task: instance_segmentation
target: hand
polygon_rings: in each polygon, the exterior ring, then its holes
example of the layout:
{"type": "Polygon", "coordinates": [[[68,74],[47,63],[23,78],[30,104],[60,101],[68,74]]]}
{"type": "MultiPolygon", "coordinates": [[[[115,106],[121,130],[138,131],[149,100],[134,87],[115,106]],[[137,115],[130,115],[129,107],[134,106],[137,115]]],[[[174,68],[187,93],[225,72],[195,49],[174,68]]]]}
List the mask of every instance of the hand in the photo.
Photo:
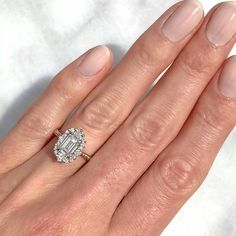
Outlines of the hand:
{"type": "Polygon", "coordinates": [[[184,1],[173,6],[166,12],[137,40],[119,64],[110,72],[113,59],[111,51],[103,45],[90,50],[59,73],[53,80],[48,88],[0,143],[0,235],[46,235],[159,235],[181,207],[200,185],[206,176],[219,149],[236,122],[236,57],[225,60],[235,42],[236,22],[236,6],[232,3],[219,4],[204,18],[201,5],[195,1],[184,1]],[[62,133],[72,127],[83,128],[87,142],[84,151],[93,158],[87,163],[80,157],[68,164],[57,162],[53,150],[57,138],[52,134],[58,127],[62,133]],[[151,84],[170,64],[172,64],[145,98],[139,100],[151,84]]]}

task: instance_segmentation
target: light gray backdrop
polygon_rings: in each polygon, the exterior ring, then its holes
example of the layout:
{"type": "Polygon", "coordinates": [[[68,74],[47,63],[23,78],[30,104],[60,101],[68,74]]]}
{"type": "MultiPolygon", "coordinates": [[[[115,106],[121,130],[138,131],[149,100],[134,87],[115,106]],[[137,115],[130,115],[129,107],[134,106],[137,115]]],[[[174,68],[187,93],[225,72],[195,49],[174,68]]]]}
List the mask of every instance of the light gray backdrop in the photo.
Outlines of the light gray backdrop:
{"type": "MultiPolygon", "coordinates": [[[[98,44],[106,44],[113,49],[117,63],[138,36],[171,5],[177,1],[171,0],[98,0],[43,0],[39,1],[25,0],[0,0],[0,136],[4,135],[20,116],[24,110],[47,85],[51,79],[56,73],[86,50],[98,44]]],[[[192,198],[179,213],[163,234],[165,236],[236,236],[236,131],[234,131],[227,140],[220,153],[208,177],[202,186],[192,198]]],[[[220,1],[214,0],[203,0],[203,4],[206,11],[220,1]]]]}

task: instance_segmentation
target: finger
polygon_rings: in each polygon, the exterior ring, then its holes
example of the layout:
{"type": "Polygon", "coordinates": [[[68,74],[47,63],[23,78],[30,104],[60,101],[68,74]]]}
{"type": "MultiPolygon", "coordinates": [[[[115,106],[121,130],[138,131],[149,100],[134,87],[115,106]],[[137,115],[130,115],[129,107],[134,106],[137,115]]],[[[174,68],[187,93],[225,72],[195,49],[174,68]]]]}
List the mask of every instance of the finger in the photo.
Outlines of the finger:
{"type": "Polygon", "coordinates": [[[0,173],[4,173],[18,166],[40,150],[47,142],[50,138],[54,130],[61,125],[69,114],[86,96],[98,83],[103,78],[110,68],[112,63],[112,57],[110,51],[104,45],[91,50],[75,61],[58,74],[51,83],[48,88],[41,96],[31,107],[25,114],[15,127],[0,143],[0,159],[1,163],[0,168],[0,173]]]}
{"type": "MultiPolygon", "coordinates": [[[[155,159],[158,154],[175,138],[192,109],[198,98],[209,81],[223,62],[226,56],[229,52],[235,41],[235,37],[230,36],[225,45],[217,46],[208,40],[206,33],[211,22],[219,17],[215,18],[216,10],[220,11],[226,8],[232,13],[234,8],[232,4],[223,4],[210,12],[198,33],[193,38],[181,53],[161,80],[156,85],[142,103],[137,106],[125,122],[99,150],[88,164],[75,175],[72,181],[76,182],[80,179],[87,180],[82,183],[83,188],[97,188],[93,186],[99,185],[99,193],[96,193],[97,199],[102,200],[106,206],[105,208],[109,213],[116,208],[120,201],[129,189],[146,170],[155,159]]],[[[234,24],[231,25],[235,31],[234,24]]],[[[226,28],[219,28],[223,30],[226,28]]]]}
{"type": "Polygon", "coordinates": [[[118,208],[114,216],[112,223],[113,230],[119,235],[120,229],[126,235],[159,235],[190,196],[194,193],[205,178],[214,160],[216,155],[229,133],[236,124],[236,57],[232,57],[225,65],[221,75],[217,74],[215,78],[205,91],[182,130],[174,141],[161,154],[149,169],[135,185],[124,199],[118,208]]]}
{"type": "MultiPolygon", "coordinates": [[[[199,4],[194,2],[192,3],[188,2],[186,7],[188,12],[193,15],[194,20],[189,20],[188,24],[183,26],[186,31],[182,38],[176,42],[172,42],[163,35],[162,29],[162,25],[173,12],[180,6],[176,5],[170,9],[147,30],[134,45],[120,63],[101,85],[96,88],[90,96],[84,101],[80,108],[62,128],[63,131],[72,127],[82,127],[85,133],[87,142],[85,152],[91,155],[102,145],[129,114],[135,104],[155,78],[170,64],[196,30],[203,16],[202,10],[199,4]]],[[[55,158],[52,151],[55,139],[35,158],[42,160],[40,163],[34,160],[37,164],[37,171],[32,174],[37,177],[37,181],[41,181],[45,184],[45,179],[59,179],[60,181],[64,178],[72,175],[84,162],[83,158],[78,158],[77,160],[66,167],[60,163],[55,163],[55,158]]]]}

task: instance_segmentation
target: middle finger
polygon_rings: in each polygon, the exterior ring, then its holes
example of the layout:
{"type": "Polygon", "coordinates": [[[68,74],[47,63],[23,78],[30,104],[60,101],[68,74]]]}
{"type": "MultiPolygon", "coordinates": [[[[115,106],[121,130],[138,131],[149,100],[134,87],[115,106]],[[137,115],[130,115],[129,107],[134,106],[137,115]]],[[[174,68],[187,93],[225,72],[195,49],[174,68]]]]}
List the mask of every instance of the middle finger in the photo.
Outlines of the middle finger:
{"type": "Polygon", "coordinates": [[[117,205],[130,188],[150,165],[164,148],[175,138],[188,116],[201,93],[222,63],[235,42],[235,6],[231,3],[223,3],[214,8],[208,15],[200,30],[194,37],[178,57],[168,71],[152,90],[142,103],[137,106],[126,121],[95,155],[93,159],[70,180],[75,186],[77,182],[80,189],[89,189],[89,192],[96,194],[95,200],[102,206],[100,210],[105,214],[112,214],[117,205]],[[220,20],[225,20],[220,28],[220,23],[216,28],[216,22],[220,20]],[[224,13],[224,18],[219,17],[224,13]],[[230,27],[224,27],[225,24],[230,27]]]}

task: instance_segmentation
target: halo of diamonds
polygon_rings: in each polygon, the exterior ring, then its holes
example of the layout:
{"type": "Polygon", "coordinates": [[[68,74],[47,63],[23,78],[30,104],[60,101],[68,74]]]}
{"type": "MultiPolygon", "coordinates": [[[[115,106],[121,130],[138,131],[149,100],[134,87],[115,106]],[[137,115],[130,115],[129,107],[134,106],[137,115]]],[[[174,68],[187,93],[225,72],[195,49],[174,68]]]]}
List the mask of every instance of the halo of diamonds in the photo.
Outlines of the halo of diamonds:
{"type": "Polygon", "coordinates": [[[82,129],[70,128],[60,135],[54,147],[54,153],[57,157],[57,161],[60,162],[69,163],[77,159],[77,157],[81,155],[85,146],[86,140],[85,141],[85,136],[82,129]]]}

